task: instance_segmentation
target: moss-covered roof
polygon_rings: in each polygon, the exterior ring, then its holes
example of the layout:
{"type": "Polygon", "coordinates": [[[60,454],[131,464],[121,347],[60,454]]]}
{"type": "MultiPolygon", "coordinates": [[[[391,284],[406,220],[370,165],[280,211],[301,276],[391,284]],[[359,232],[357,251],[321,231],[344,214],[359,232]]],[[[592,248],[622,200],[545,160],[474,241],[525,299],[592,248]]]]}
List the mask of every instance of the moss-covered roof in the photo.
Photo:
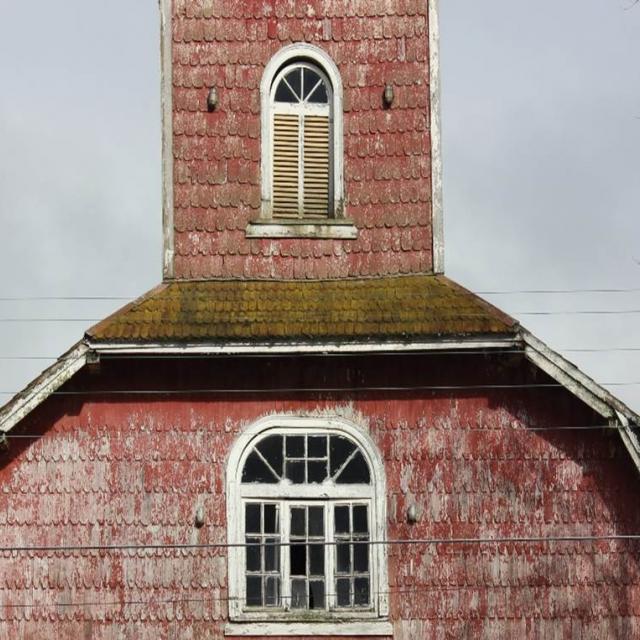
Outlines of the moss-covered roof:
{"type": "Polygon", "coordinates": [[[444,276],[419,275],[377,278],[316,281],[241,281],[237,280],[179,281],[164,283],[90,329],[86,334],[92,342],[153,343],[181,343],[243,342],[401,340],[421,338],[513,335],[517,329],[516,321],[444,276]]]}

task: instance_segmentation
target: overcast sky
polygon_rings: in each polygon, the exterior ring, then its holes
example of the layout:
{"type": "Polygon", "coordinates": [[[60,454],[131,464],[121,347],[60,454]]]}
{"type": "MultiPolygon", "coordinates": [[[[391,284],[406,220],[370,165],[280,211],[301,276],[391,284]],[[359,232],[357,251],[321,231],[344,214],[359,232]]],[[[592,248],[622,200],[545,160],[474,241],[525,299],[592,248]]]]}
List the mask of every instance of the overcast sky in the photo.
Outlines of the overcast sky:
{"type": "MultiPolygon", "coordinates": [[[[474,290],[640,288],[640,5],[633,8],[630,0],[541,0],[532,3],[509,0],[441,0],[445,196],[446,274],[474,290]]],[[[0,0],[0,217],[2,233],[0,296],[138,296],[161,279],[159,24],[156,0],[34,0],[27,2],[0,0]]],[[[524,316],[531,311],[640,310],[640,291],[615,294],[513,295],[487,296],[552,346],[562,352],[600,382],[640,382],[640,314],[524,316]],[[577,353],[569,349],[635,348],[639,350],[577,353]]],[[[91,319],[103,317],[122,302],[0,302],[0,318],[86,318],[87,322],[59,323],[0,322],[0,356],[57,356],[80,338],[91,319]]],[[[0,391],[20,389],[48,364],[44,361],[0,360],[0,391]]],[[[640,385],[611,387],[612,391],[640,411],[640,385]]]]}

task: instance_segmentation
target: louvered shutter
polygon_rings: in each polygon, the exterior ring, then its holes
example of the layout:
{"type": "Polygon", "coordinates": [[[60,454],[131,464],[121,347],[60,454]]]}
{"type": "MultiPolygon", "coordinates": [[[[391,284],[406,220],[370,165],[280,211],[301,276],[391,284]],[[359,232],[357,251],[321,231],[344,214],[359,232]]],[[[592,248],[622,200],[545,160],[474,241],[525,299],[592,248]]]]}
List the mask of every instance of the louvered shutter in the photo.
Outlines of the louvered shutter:
{"type": "Polygon", "coordinates": [[[274,115],[273,132],[273,215],[289,217],[299,215],[300,203],[299,191],[300,159],[300,117],[295,114],[276,114],[274,115]]]}
{"type": "Polygon", "coordinates": [[[329,118],[325,116],[316,116],[306,115],[304,119],[303,152],[303,209],[304,215],[317,216],[327,216],[329,211],[329,167],[330,163],[329,134],[329,118]]]}

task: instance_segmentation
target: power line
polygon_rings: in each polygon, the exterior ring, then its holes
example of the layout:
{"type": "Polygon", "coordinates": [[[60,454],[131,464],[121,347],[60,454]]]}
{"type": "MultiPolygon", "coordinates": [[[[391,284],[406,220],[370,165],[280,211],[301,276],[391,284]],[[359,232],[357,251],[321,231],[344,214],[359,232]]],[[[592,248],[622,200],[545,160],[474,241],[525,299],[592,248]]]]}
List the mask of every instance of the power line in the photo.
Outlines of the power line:
{"type": "MultiPolygon", "coordinates": [[[[69,396],[104,395],[110,396],[127,395],[132,396],[159,395],[175,395],[230,394],[234,395],[257,394],[287,394],[361,392],[401,392],[424,391],[495,390],[514,390],[564,388],[561,383],[525,383],[521,384],[489,384],[467,385],[382,386],[324,387],[305,388],[301,387],[285,388],[212,388],[160,389],[95,389],[60,391],[53,391],[48,395],[69,396]]],[[[640,382],[603,382],[598,384],[604,386],[638,386],[640,382]]],[[[23,392],[11,391],[0,391],[1,395],[16,395],[23,392]]]]}
{"type": "Polygon", "coordinates": [[[261,542],[251,543],[242,542],[234,543],[140,543],[92,545],[45,545],[23,546],[0,546],[0,553],[50,553],[140,551],[200,551],[222,549],[268,547],[288,547],[303,544],[327,547],[345,545],[397,546],[476,545],[513,544],[544,544],[549,542],[566,543],[617,542],[640,542],[640,534],[606,534],[600,535],[511,536],[507,537],[472,537],[452,538],[440,537],[413,539],[315,541],[303,543],[299,541],[285,541],[265,543],[261,542]]]}
{"type": "MultiPolygon", "coordinates": [[[[627,427],[616,425],[603,424],[601,425],[567,425],[530,427],[522,424],[517,427],[457,427],[453,429],[443,429],[431,428],[430,431],[453,434],[460,436],[464,433],[492,433],[513,434],[522,434],[542,432],[603,431],[626,431],[627,427]]],[[[71,432],[46,432],[39,434],[0,434],[0,439],[31,440],[72,437],[79,441],[101,439],[107,437],[114,440],[139,436],[154,436],[161,432],[151,431],[131,431],[127,432],[109,431],[87,434],[79,430],[71,432]]],[[[171,431],[171,437],[187,437],[192,438],[215,435],[215,432],[201,431],[171,431]]],[[[640,427],[633,426],[629,429],[636,429],[640,427]]]]}

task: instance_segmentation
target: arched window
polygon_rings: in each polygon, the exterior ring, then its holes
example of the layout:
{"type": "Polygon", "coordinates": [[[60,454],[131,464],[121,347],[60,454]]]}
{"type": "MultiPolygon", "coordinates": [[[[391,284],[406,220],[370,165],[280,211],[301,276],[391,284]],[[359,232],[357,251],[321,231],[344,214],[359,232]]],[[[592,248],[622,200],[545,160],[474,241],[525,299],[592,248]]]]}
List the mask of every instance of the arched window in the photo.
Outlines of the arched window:
{"type": "Polygon", "coordinates": [[[271,89],[271,124],[270,141],[272,152],[271,174],[272,194],[272,214],[274,218],[326,218],[333,213],[333,92],[329,79],[318,66],[301,60],[285,66],[276,76],[271,89]]]}
{"type": "Polygon", "coordinates": [[[356,229],[344,216],[343,162],[342,82],[336,65],[322,48],[308,44],[296,44],[285,47],[272,58],[265,69],[261,86],[261,178],[262,208],[260,218],[251,222],[247,230],[248,235],[281,235],[289,237],[331,237],[356,238],[356,229]]]}
{"type": "Polygon", "coordinates": [[[232,617],[243,620],[309,620],[309,616],[325,622],[336,617],[356,620],[377,618],[386,615],[386,549],[379,541],[384,540],[384,473],[376,449],[366,435],[345,421],[337,419],[325,420],[307,418],[275,417],[259,423],[240,439],[229,460],[228,509],[231,542],[239,544],[229,550],[229,576],[232,617]]]}

